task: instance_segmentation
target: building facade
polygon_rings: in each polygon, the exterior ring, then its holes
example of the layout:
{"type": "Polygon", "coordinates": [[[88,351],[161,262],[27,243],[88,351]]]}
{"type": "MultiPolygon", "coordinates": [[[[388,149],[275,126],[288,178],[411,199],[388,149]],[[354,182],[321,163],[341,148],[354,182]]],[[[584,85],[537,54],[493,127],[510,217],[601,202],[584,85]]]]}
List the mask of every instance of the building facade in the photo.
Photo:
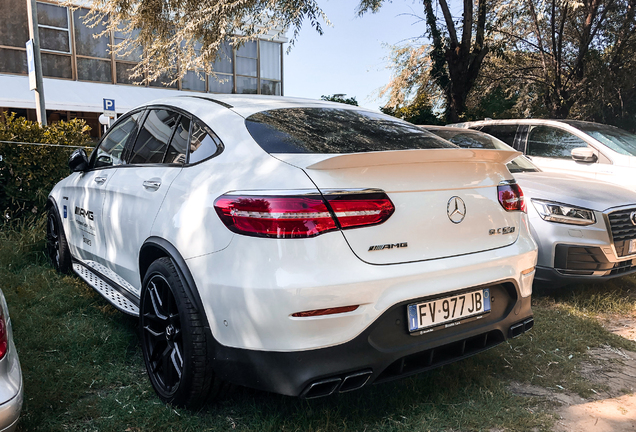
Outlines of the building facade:
{"type": "MultiPolygon", "coordinates": [[[[72,10],[55,2],[37,1],[37,10],[42,65],[48,122],[82,117],[92,127],[94,137],[101,134],[98,118],[101,112],[103,98],[114,99],[117,113],[123,113],[137,105],[158,98],[176,95],[186,92],[195,94],[206,93],[237,93],[283,95],[283,44],[288,40],[281,37],[251,41],[236,50],[226,43],[212,66],[215,76],[196,71],[187,71],[183,78],[174,83],[168,77],[143,85],[138,85],[132,77],[132,70],[143,55],[140,49],[122,57],[110,52],[110,46],[119,43],[125,36],[118,32],[111,32],[99,38],[93,37],[106,29],[102,26],[88,27],[83,20],[89,9],[81,8],[72,10]]],[[[4,18],[0,24],[0,112],[15,112],[30,119],[35,120],[35,94],[29,90],[25,42],[29,41],[27,0],[0,0],[0,7],[4,18]]]]}

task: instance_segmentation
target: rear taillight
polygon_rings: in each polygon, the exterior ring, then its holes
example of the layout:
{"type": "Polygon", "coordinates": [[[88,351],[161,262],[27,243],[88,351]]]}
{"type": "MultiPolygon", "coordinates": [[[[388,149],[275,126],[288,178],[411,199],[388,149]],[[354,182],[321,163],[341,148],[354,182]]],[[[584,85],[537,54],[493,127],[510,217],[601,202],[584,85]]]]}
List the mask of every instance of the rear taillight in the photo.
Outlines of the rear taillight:
{"type": "Polygon", "coordinates": [[[375,192],[363,192],[345,193],[339,192],[325,193],[324,196],[334,213],[341,228],[344,229],[380,224],[387,220],[393,213],[395,209],[392,203],[386,193],[381,191],[375,192]]]}
{"type": "Polygon", "coordinates": [[[223,195],[216,200],[214,206],[223,223],[233,232],[250,236],[280,238],[300,238],[313,237],[339,228],[346,229],[380,224],[387,220],[394,211],[394,207],[387,195],[380,191],[347,193],[343,192],[325,193],[324,196],[317,193],[304,195],[251,195],[238,193],[223,195]]]}
{"type": "Polygon", "coordinates": [[[8,348],[8,333],[7,324],[5,319],[4,314],[0,313],[0,359],[4,358],[7,352],[8,348]]]}
{"type": "Polygon", "coordinates": [[[503,208],[507,211],[521,211],[526,212],[527,209],[525,199],[522,191],[519,185],[515,183],[508,183],[504,184],[497,185],[498,193],[498,199],[503,208]]]}

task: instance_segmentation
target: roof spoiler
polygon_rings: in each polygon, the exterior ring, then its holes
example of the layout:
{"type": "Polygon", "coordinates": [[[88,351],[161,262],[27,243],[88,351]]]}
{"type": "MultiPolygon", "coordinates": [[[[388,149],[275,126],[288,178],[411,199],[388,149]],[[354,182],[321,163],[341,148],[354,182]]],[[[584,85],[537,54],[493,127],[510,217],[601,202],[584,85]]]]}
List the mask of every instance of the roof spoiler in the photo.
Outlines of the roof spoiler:
{"type": "Polygon", "coordinates": [[[469,163],[506,163],[521,155],[519,151],[507,150],[477,149],[419,149],[415,150],[403,150],[342,154],[332,156],[304,167],[313,170],[329,170],[372,166],[446,162],[469,163]]]}

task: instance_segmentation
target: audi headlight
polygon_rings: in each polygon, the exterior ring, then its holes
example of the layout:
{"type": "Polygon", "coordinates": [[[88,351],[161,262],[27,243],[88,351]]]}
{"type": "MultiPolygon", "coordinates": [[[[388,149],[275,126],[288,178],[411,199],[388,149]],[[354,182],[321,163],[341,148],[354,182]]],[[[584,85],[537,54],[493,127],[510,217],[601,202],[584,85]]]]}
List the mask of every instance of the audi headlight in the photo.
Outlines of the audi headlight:
{"type": "Polygon", "coordinates": [[[532,203],[539,214],[544,220],[560,223],[579,225],[590,225],[596,222],[595,216],[593,211],[575,207],[564,204],[546,201],[532,199],[532,203]]]}

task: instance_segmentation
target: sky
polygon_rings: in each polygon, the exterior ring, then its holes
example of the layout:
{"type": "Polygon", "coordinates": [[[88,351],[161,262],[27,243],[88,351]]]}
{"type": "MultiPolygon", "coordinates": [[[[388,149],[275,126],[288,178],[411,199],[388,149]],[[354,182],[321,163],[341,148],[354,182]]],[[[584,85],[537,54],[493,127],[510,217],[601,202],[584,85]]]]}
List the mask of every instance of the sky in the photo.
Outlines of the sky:
{"type": "Polygon", "coordinates": [[[346,94],[348,98],[355,96],[360,106],[376,110],[386,102],[378,98],[378,90],[384,87],[390,80],[391,72],[387,67],[390,50],[386,45],[404,44],[424,34],[424,24],[416,15],[422,16],[421,1],[415,3],[411,0],[394,0],[391,4],[387,1],[377,14],[368,13],[358,18],[355,11],[359,1],[351,0],[318,1],[333,26],[323,26],[324,33],[321,37],[307,22],[303,27],[290,53],[284,55],[284,95],[319,99],[321,95],[346,94]]]}

